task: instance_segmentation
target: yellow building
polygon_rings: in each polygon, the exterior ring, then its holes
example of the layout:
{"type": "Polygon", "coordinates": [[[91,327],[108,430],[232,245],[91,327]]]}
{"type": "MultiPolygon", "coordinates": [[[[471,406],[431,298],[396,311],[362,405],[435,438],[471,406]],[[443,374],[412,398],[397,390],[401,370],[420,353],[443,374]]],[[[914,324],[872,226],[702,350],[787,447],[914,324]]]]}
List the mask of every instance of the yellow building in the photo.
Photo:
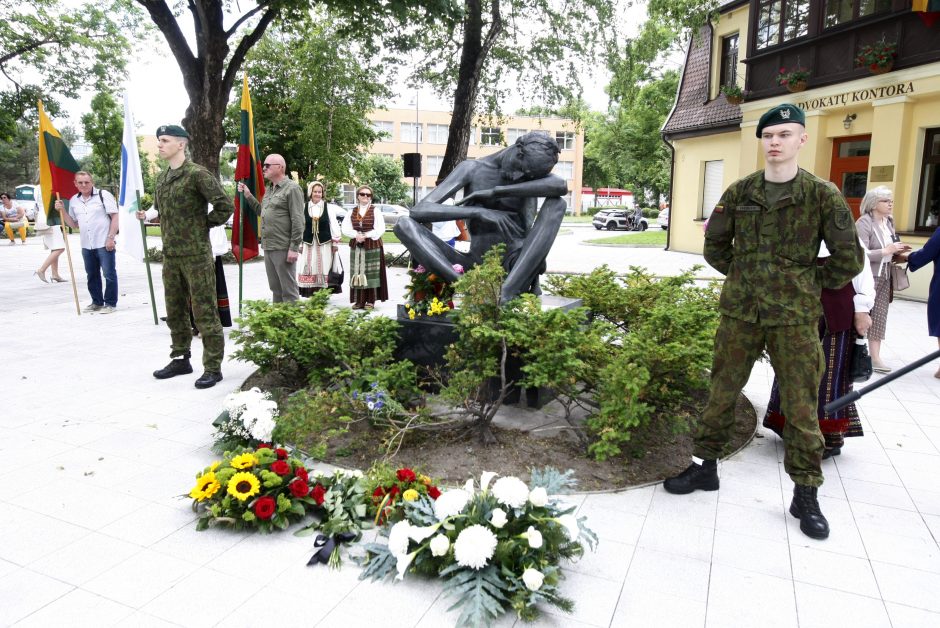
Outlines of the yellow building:
{"type": "MultiPolygon", "coordinates": [[[[422,175],[418,181],[417,195],[419,200],[435,187],[446,148],[451,112],[408,109],[374,110],[369,116],[375,130],[387,134],[384,140],[375,142],[369,152],[399,159],[406,153],[420,153],[422,157],[422,175]]],[[[509,116],[500,124],[482,123],[472,127],[467,159],[476,159],[496,152],[526,133],[535,130],[543,131],[555,138],[561,151],[553,173],[568,181],[569,194],[565,198],[568,207],[573,210],[580,207],[584,144],[583,128],[579,128],[572,120],[554,117],[509,116]]],[[[354,203],[352,186],[344,186],[344,202],[354,203]]],[[[413,178],[404,178],[409,187],[413,185],[413,178]]]]}
{"type": "MultiPolygon", "coordinates": [[[[674,108],[663,127],[663,136],[674,152],[668,249],[677,251],[702,252],[704,223],[724,189],[735,180],[764,167],[755,127],[763,111],[788,101],[804,109],[809,140],[800,153],[799,166],[838,185],[857,215],[861,198],[870,187],[885,185],[894,191],[894,223],[903,241],[918,249],[936,228],[940,214],[940,21],[929,28],[923,16],[911,11],[909,2],[890,0],[731,0],[723,3],[718,20],[704,27],[690,43],[674,108]],[[863,47],[880,41],[897,44],[890,69],[859,66],[855,59],[863,47]],[[792,92],[777,83],[781,71],[804,68],[809,74],[804,90],[792,92]],[[722,85],[737,85],[745,90],[743,103],[734,104],[719,90],[722,85]]],[[[931,272],[910,274],[912,286],[904,295],[925,300],[931,272]]]]}

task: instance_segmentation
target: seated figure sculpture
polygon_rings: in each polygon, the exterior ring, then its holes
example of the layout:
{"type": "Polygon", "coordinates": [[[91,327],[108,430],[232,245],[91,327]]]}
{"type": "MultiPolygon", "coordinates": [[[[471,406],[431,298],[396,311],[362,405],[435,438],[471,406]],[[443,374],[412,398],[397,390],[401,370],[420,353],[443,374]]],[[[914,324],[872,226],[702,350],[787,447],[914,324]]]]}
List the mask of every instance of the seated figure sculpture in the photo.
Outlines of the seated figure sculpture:
{"type": "Polygon", "coordinates": [[[517,139],[513,145],[486,157],[462,162],[432,191],[411,210],[410,217],[400,219],[393,230],[419,263],[445,281],[453,283],[460,277],[452,265],[459,264],[468,270],[480,263],[488,250],[499,243],[507,244],[503,263],[508,274],[501,289],[500,302],[504,303],[526,292],[539,294],[538,278],[546,269],[545,261],[565,214],[566,204],[562,197],[568,192],[566,181],[550,173],[558,159],[559,150],[553,138],[542,132],[530,132],[517,139]],[[452,248],[420,224],[457,219],[463,219],[471,236],[469,252],[463,253],[452,248]],[[462,190],[465,196],[454,205],[444,204],[462,190]],[[542,206],[536,213],[538,197],[546,198],[542,206]]]}

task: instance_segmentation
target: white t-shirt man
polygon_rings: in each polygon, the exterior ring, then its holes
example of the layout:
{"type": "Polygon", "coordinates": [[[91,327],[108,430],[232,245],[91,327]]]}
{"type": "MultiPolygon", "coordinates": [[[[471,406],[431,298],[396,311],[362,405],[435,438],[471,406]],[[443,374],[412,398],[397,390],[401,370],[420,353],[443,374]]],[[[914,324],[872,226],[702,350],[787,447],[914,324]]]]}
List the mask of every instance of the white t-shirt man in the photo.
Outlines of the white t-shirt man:
{"type": "Polygon", "coordinates": [[[85,200],[80,193],[73,196],[69,201],[68,214],[79,224],[80,232],[80,240],[82,248],[91,250],[101,248],[105,248],[111,223],[111,214],[115,214],[119,211],[116,201],[110,192],[93,187],[91,195],[85,200]]]}

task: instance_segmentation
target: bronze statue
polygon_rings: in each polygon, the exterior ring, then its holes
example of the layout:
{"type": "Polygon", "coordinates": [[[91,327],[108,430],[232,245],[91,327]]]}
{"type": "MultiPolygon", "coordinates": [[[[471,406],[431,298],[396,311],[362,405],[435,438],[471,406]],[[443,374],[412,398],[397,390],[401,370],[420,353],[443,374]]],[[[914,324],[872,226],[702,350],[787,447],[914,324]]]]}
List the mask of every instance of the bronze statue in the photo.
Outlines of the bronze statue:
{"type": "Polygon", "coordinates": [[[506,243],[504,263],[507,273],[501,292],[501,302],[506,302],[525,292],[539,293],[538,278],[546,269],[545,261],[565,214],[566,204],[561,197],[568,193],[566,181],[549,173],[557,162],[559,150],[553,138],[542,132],[530,132],[519,138],[513,145],[484,158],[462,162],[432,191],[411,210],[410,217],[399,219],[393,231],[417,261],[446,282],[454,282],[460,277],[451,266],[458,263],[468,270],[481,262],[486,252],[496,244],[506,243]],[[471,235],[469,253],[457,252],[420,224],[463,218],[471,235]],[[456,205],[444,204],[461,190],[466,194],[456,205]],[[538,197],[546,198],[542,206],[536,213],[538,197]]]}

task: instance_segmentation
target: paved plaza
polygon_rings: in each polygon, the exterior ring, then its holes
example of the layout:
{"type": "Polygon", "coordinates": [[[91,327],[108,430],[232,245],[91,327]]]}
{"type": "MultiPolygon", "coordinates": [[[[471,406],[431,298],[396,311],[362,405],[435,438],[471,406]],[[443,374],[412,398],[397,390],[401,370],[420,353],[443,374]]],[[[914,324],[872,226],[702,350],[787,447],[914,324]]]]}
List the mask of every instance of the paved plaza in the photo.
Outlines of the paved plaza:
{"type": "MultiPolygon", "coordinates": [[[[115,314],[76,316],[71,284],[43,284],[32,274],[47,254],[37,237],[25,245],[0,243],[0,319],[3,327],[0,426],[0,627],[209,626],[443,627],[456,620],[438,582],[412,577],[397,583],[359,582],[360,569],[348,560],[341,571],[306,566],[313,542],[286,532],[266,536],[215,529],[197,533],[188,493],[197,472],[213,461],[211,421],[219,414],[223,398],[241,384],[254,367],[226,358],[223,382],[210,390],[196,390],[192,383],[201,372],[201,342],[194,340],[194,374],[158,382],[150,374],[169,360],[169,332],[164,324],[154,326],[144,267],[118,255],[120,296],[115,314]]],[[[567,567],[563,593],[577,602],[573,616],[550,607],[535,626],[668,628],[782,627],[940,627],[940,384],[933,363],[870,394],[860,404],[865,437],[848,440],[841,456],[825,461],[820,503],[833,531],[828,541],[809,540],[787,512],[793,485],[784,472],[782,442],[764,428],[744,450],[720,464],[721,491],[681,496],[666,494],[659,485],[571,498],[601,539],[598,551],[567,567]]],[[[573,226],[560,236],[549,259],[549,270],[585,272],[602,261],[625,273],[630,265],[645,265],[658,274],[675,273],[703,260],[700,256],[645,249],[602,248],[579,244],[588,229],[573,226]]],[[[926,304],[900,300],[891,305],[883,357],[896,368],[938,348],[926,332],[926,304]]],[[[745,392],[762,417],[773,379],[769,364],[757,364],[745,392]]],[[[269,298],[263,264],[245,265],[245,298],[269,298]]],[[[70,238],[81,306],[88,304],[77,235],[70,238]]],[[[390,295],[401,296],[406,280],[402,269],[390,269],[390,295]]],[[[238,296],[237,266],[226,268],[234,315],[238,296]]],[[[164,314],[160,265],[154,265],[158,312],[164,314]]],[[[335,305],[349,306],[347,293],[331,297],[335,305]]],[[[510,614],[498,626],[525,625],[510,614]]],[[[388,301],[376,310],[391,315],[396,303],[388,301]]]]}

